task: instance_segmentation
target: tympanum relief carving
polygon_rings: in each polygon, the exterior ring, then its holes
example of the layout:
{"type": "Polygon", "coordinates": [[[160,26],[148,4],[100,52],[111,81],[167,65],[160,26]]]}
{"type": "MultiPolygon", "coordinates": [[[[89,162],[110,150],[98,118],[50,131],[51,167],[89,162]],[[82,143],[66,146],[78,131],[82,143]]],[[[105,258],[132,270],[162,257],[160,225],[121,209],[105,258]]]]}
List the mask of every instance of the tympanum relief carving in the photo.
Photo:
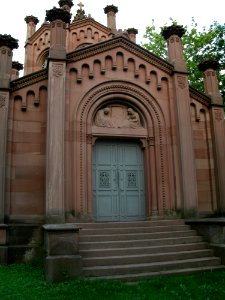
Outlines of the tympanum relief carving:
{"type": "Polygon", "coordinates": [[[132,108],[130,107],[119,105],[110,105],[112,106],[108,106],[101,109],[97,112],[95,117],[94,124],[95,125],[99,127],[118,128],[138,128],[143,127],[141,123],[139,114],[132,108]]]}

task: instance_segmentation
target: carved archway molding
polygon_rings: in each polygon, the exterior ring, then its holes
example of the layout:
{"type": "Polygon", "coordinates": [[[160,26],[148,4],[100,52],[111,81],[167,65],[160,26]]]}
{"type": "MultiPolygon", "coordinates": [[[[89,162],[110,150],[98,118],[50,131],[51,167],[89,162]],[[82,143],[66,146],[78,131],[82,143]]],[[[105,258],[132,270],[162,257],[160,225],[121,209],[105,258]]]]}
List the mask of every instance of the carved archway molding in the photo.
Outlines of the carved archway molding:
{"type": "Polygon", "coordinates": [[[119,81],[115,82],[106,82],[90,90],[83,98],[80,102],[76,111],[74,111],[74,124],[76,124],[74,130],[74,154],[73,171],[77,181],[74,187],[74,193],[76,201],[75,208],[82,214],[92,215],[92,181],[91,177],[92,155],[92,146],[98,138],[109,137],[107,134],[107,127],[105,132],[99,133],[93,131],[93,124],[96,113],[103,106],[114,102],[124,104],[128,105],[136,110],[142,118],[143,130],[142,134],[134,134],[135,128],[130,134],[118,133],[114,136],[120,137],[135,138],[139,140],[145,150],[145,165],[147,166],[145,171],[146,183],[146,194],[148,199],[147,214],[155,214],[156,212],[162,212],[170,209],[170,204],[166,199],[170,199],[169,194],[169,189],[168,152],[166,138],[166,126],[164,117],[161,109],[156,100],[144,89],[132,83],[119,81]]]}

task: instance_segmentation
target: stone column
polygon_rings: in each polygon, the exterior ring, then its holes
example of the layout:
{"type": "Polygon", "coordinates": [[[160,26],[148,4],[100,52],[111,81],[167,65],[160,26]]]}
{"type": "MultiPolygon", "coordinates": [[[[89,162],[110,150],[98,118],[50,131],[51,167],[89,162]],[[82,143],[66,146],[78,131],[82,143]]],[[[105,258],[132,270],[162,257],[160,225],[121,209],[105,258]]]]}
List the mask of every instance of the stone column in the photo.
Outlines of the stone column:
{"type": "Polygon", "coordinates": [[[4,221],[4,213],[5,191],[5,171],[6,153],[7,131],[8,116],[9,98],[10,85],[12,64],[12,50],[18,48],[18,40],[16,40],[9,35],[0,35],[0,223],[4,221]]]}
{"type": "Polygon", "coordinates": [[[54,8],[51,10],[47,11],[46,20],[51,22],[51,37],[49,55],[48,98],[47,124],[46,157],[46,218],[48,223],[60,223],[64,222],[64,126],[65,104],[65,88],[66,66],[66,23],[70,23],[70,13],[59,8],[54,8]]]}
{"type": "Polygon", "coordinates": [[[7,225],[4,224],[5,208],[5,169],[6,165],[7,133],[8,114],[9,100],[10,85],[12,62],[12,50],[18,47],[18,41],[13,38],[9,35],[0,35],[0,264],[4,264],[7,263],[7,255],[8,251],[7,242],[7,225]]]}
{"type": "Polygon", "coordinates": [[[34,16],[30,15],[32,16],[26,16],[25,19],[24,19],[27,24],[27,34],[26,38],[27,40],[34,34],[36,30],[36,26],[39,22],[38,18],[34,16]]]}
{"type": "Polygon", "coordinates": [[[11,81],[15,80],[19,78],[19,71],[22,70],[23,70],[23,65],[20,63],[16,61],[13,61],[12,64],[11,79],[11,81]]]}
{"type": "Polygon", "coordinates": [[[198,65],[199,70],[203,72],[204,84],[205,93],[211,98],[211,110],[212,132],[213,144],[214,148],[216,185],[217,197],[219,212],[225,213],[225,137],[224,108],[222,98],[219,91],[219,87],[216,72],[220,67],[218,62],[214,60],[208,60],[203,62],[198,65]]]}
{"type": "Polygon", "coordinates": [[[127,30],[129,38],[132,42],[136,43],[136,35],[138,34],[138,30],[134,28],[128,28],[127,30]]]}
{"type": "Polygon", "coordinates": [[[24,19],[27,25],[27,31],[25,47],[25,51],[24,68],[24,75],[31,73],[30,69],[32,65],[32,58],[33,60],[32,53],[32,47],[29,41],[30,37],[35,33],[36,29],[36,25],[37,25],[39,21],[38,18],[35,17],[31,15],[32,16],[26,16],[25,19],[24,19]]]}
{"type": "Polygon", "coordinates": [[[181,203],[183,203],[183,212],[186,217],[194,217],[197,213],[197,187],[196,170],[194,153],[193,142],[193,138],[191,118],[190,107],[190,100],[188,78],[186,64],[183,57],[183,54],[181,38],[185,31],[182,26],[174,25],[163,29],[162,34],[167,41],[169,59],[170,63],[174,65],[174,87],[175,89],[177,121],[178,146],[180,154],[180,173],[182,188],[181,186],[182,196],[181,203]]]}
{"type": "Polygon", "coordinates": [[[116,32],[116,13],[118,12],[118,8],[116,6],[112,5],[109,5],[104,8],[105,15],[106,13],[107,15],[107,27],[111,29],[114,32],[116,32]]]}

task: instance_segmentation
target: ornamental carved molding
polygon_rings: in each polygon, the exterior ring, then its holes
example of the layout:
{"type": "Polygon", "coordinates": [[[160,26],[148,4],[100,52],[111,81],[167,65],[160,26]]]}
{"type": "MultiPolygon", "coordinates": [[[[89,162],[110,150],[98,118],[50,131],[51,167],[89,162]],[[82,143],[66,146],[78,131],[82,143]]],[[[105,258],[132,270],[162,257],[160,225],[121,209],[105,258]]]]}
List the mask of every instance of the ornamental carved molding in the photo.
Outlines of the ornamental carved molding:
{"type": "Polygon", "coordinates": [[[2,94],[0,94],[0,109],[4,108],[6,105],[6,96],[2,94]]]}
{"type": "Polygon", "coordinates": [[[184,89],[186,86],[186,77],[182,76],[177,76],[177,80],[178,86],[182,89],[184,89]]]}
{"type": "Polygon", "coordinates": [[[223,111],[222,111],[218,109],[214,110],[214,112],[215,120],[219,122],[220,121],[224,120],[224,116],[223,111]]]}
{"type": "Polygon", "coordinates": [[[53,65],[52,63],[52,73],[53,77],[61,77],[63,74],[63,64],[54,63],[53,65]]]}
{"type": "Polygon", "coordinates": [[[96,114],[94,122],[94,125],[99,127],[114,128],[138,128],[142,127],[139,114],[133,109],[133,108],[120,105],[111,105],[103,108],[99,110],[96,114]]]}

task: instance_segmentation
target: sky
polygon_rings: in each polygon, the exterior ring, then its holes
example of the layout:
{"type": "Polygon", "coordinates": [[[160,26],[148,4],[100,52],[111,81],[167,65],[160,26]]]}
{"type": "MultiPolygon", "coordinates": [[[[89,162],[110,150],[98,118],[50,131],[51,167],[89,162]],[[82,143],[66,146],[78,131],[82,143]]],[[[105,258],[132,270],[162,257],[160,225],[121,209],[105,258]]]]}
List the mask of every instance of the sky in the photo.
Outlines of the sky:
{"type": "MultiPolygon", "coordinates": [[[[193,16],[201,29],[204,26],[208,27],[213,21],[217,21],[221,24],[225,23],[224,4],[224,0],[213,0],[212,2],[203,0],[190,0],[186,1],[178,0],[140,0],[136,1],[130,0],[82,0],[86,15],[90,14],[97,21],[107,26],[107,18],[104,12],[103,8],[112,4],[118,7],[119,11],[116,16],[117,29],[121,29],[134,28],[138,29],[139,33],[137,37],[137,43],[144,42],[143,36],[145,32],[146,27],[152,23],[153,18],[157,27],[162,26],[166,24],[171,25],[169,21],[170,17],[177,21],[180,25],[190,25],[193,16]]],[[[13,37],[19,40],[19,48],[13,51],[13,60],[24,64],[24,47],[26,35],[26,24],[24,20],[25,16],[32,15],[39,18],[39,22],[36,29],[38,29],[44,21],[46,10],[50,10],[54,6],[58,7],[58,0],[10,0],[9,2],[5,1],[1,1],[0,14],[0,34],[9,34],[13,37]]],[[[73,0],[74,5],[71,10],[72,18],[76,13],[80,0],[73,0]]]]}

